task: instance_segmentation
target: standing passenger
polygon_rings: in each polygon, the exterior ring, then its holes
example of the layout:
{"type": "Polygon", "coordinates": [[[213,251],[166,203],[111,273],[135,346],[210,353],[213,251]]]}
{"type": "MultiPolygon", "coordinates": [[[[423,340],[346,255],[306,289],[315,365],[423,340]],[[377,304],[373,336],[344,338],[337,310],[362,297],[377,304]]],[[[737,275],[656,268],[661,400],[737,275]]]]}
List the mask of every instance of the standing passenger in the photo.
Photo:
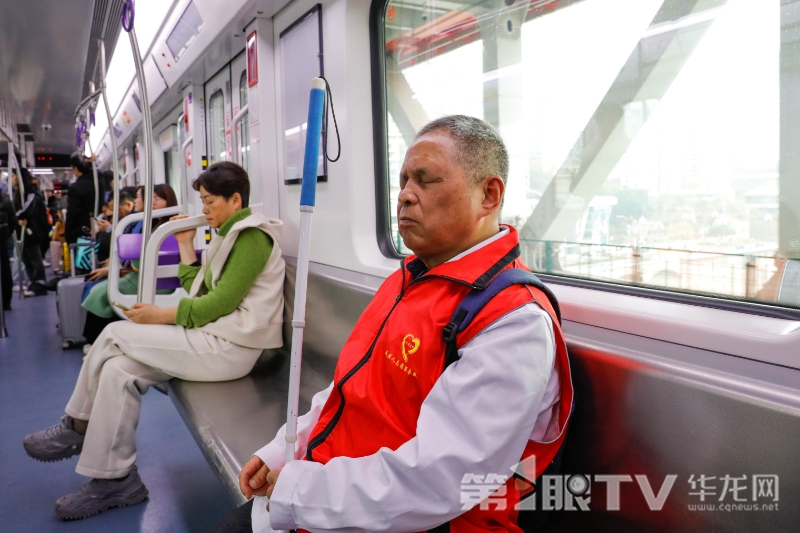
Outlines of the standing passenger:
{"type": "Polygon", "coordinates": [[[40,296],[48,293],[45,285],[46,277],[41,248],[41,242],[47,239],[49,231],[47,227],[46,209],[43,199],[36,191],[32,184],[31,175],[27,169],[23,168],[20,172],[25,195],[24,204],[21,199],[18,190],[20,182],[16,169],[12,171],[12,184],[17,190],[13,197],[18,226],[17,230],[19,239],[24,232],[22,259],[30,284],[24,291],[25,296],[40,296]]]}
{"type": "Polygon", "coordinates": [[[96,198],[92,170],[92,162],[76,151],[71,157],[72,172],[78,178],[68,189],[65,235],[66,243],[71,244],[76,243],[78,238],[88,236],[91,226],[91,218],[95,212],[96,206],[102,205],[103,191],[102,182],[98,183],[99,191],[99,198],[96,198]]]}
{"type": "Polygon", "coordinates": [[[134,304],[133,310],[124,312],[131,321],[115,322],[106,327],[84,360],[74,391],[60,424],[25,437],[24,446],[29,456],[42,461],[54,461],[81,454],[76,473],[95,479],[82,488],[56,501],[56,514],[63,519],[83,518],[116,506],[132,505],[144,501],[149,495],[134,465],[136,453],[134,432],[138,422],[142,394],[151,386],[174,378],[198,381],[222,381],[236,379],[249,373],[263,349],[280,347],[282,342],[284,261],[281,256],[280,239],[281,222],[252,212],[248,207],[250,186],[247,174],[239,165],[224,162],[213,165],[194,182],[193,187],[199,191],[208,225],[219,230],[198,263],[193,243],[195,229],[176,233],[181,257],[178,276],[190,295],[177,306],[166,308],[145,304],[134,304]]]}

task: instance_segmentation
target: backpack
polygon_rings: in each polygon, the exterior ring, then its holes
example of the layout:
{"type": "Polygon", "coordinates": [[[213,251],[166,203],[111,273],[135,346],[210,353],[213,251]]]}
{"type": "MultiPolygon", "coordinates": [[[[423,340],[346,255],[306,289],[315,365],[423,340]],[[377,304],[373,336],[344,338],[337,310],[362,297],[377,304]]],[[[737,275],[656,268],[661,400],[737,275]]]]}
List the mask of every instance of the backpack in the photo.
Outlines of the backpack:
{"type": "MultiPolygon", "coordinates": [[[[449,323],[443,329],[442,336],[446,346],[445,359],[445,369],[459,359],[455,335],[464,331],[483,308],[491,299],[505,289],[513,285],[529,285],[542,291],[547,297],[555,313],[559,324],[561,324],[560,306],[553,292],[533,273],[517,268],[502,270],[484,289],[474,289],[466,295],[454,312],[449,323]]],[[[536,510],[520,509],[517,524],[525,533],[541,532],[549,517],[550,511],[542,510],[541,491],[536,490],[531,497],[526,494],[522,498],[533,497],[536,502],[536,510]]],[[[567,437],[565,436],[561,446],[552,462],[542,474],[543,476],[559,475],[561,468],[561,461],[567,437]]],[[[436,533],[449,533],[449,522],[430,530],[436,533]]],[[[526,479],[515,473],[515,478],[526,479]]]]}
{"type": "Polygon", "coordinates": [[[79,237],[76,244],[74,256],[75,266],[76,270],[87,271],[93,271],[96,267],[97,255],[99,251],[99,243],[87,237],[79,237]]]}

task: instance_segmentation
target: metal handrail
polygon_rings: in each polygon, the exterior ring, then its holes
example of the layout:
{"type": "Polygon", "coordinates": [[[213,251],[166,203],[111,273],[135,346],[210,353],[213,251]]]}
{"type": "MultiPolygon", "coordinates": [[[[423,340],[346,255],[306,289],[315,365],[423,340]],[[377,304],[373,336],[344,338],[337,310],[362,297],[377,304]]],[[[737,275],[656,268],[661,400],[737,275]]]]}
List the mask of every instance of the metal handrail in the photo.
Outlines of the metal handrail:
{"type": "Polygon", "coordinates": [[[91,120],[91,116],[92,112],[88,106],[85,110],[86,118],[86,123],[90,126],[86,128],[85,135],[85,140],[93,157],[91,162],[92,166],[92,169],[94,192],[93,216],[96,220],[99,214],[99,209],[101,204],[99,194],[100,193],[98,175],[96,162],[94,158],[94,151],[91,144],[90,132],[91,120]]]}
{"type": "MultiPolygon", "coordinates": [[[[124,7],[123,15],[128,12],[130,17],[127,24],[123,16],[123,27],[128,33],[133,54],[137,77],[143,118],[144,140],[144,189],[143,193],[144,207],[144,218],[149,221],[153,216],[153,187],[152,120],[144,74],[143,63],[133,22],[134,17],[132,0],[127,0],[124,7]]],[[[152,230],[150,224],[144,224],[142,234],[142,244],[139,262],[143,263],[146,257],[147,246],[152,230]]],[[[142,284],[138,284],[137,301],[142,302],[142,284]]]]}
{"type": "MultiPolygon", "coordinates": [[[[115,135],[113,129],[113,116],[111,112],[106,91],[106,79],[107,75],[106,66],[106,58],[104,42],[102,39],[98,39],[98,46],[100,50],[101,60],[101,77],[100,88],[109,125],[109,137],[111,144],[112,153],[113,191],[114,209],[112,215],[112,231],[118,225],[119,219],[119,204],[121,180],[119,170],[118,149],[115,135]]],[[[116,255],[117,246],[116,239],[112,238],[110,245],[110,257],[116,255]]],[[[110,292],[107,285],[107,293],[110,299],[110,292]]]]}
{"type": "MultiPolygon", "coordinates": [[[[186,174],[181,181],[181,198],[184,209],[183,213],[188,215],[189,211],[188,208],[189,204],[188,197],[188,169],[186,174]]],[[[182,144],[180,150],[182,161],[181,168],[185,168],[186,155],[185,152],[188,146],[193,143],[193,136],[189,136],[182,144]]]]}
{"type": "Polygon", "coordinates": [[[94,99],[99,97],[101,94],[101,90],[99,89],[94,91],[80,102],[80,104],[76,107],[75,116],[76,120],[85,110],[84,108],[92,107],[90,105],[94,99]]]}
{"type": "Polygon", "coordinates": [[[157,279],[157,274],[151,275],[148,274],[158,272],[158,252],[164,240],[170,235],[176,232],[199,228],[209,224],[204,214],[167,222],[161,225],[154,231],[148,244],[148,252],[144,261],[140,261],[140,276],[139,285],[143,295],[141,303],[150,304],[154,303],[157,279]],[[144,275],[145,271],[148,275],[144,275]]]}
{"type": "MultiPolygon", "coordinates": [[[[121,266],[121,261],[117,252],[109,257],[108,287],[109,301],[119,301],[123,299],[123,295],[119,292],[119,273],[121,266]]],[[[144,220],[144,213],[139,212],[131,214],[123,218],[112,231],[112,242],[116,242],[119,236],[123,234],[126,228],[132,224],[144,220]]],[[[153,216],[159,218],[181,214],[180,205],[166,208],[155,210],[153,216]]],[[[139,275],[141,280],[143,270],[142,267],[143,262],[140,255],[140,264],[139,275]]],[[[114,307],[114,311],[122,318],[126,318],[118,308],[114,307]]],[[[142,284],[138,283],[141,289],[142,284]]]]}

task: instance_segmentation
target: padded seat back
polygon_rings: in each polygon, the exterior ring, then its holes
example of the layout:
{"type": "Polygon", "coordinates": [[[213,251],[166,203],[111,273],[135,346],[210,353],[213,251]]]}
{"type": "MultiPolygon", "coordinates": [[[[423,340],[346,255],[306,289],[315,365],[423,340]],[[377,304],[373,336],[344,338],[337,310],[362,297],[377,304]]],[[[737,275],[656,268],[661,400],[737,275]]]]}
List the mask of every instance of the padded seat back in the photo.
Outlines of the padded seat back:
{"type": "MultiPolygon", "coordinates": [[[[140,258],[142,234],[123,234],[118,237],[117,242],[117,248],[120,259],[125,260],[137,260],[140,258]]],[[[158,264],[162,266],[180,264],[180,258],[179,245],[174,235],[169,235],[160,246],[158,264]]],[[[158,278],[156,285],[157,290],[172,289],[176,289],[181,287],[179,278],[175,277],[168,278],[158,278]]]]}

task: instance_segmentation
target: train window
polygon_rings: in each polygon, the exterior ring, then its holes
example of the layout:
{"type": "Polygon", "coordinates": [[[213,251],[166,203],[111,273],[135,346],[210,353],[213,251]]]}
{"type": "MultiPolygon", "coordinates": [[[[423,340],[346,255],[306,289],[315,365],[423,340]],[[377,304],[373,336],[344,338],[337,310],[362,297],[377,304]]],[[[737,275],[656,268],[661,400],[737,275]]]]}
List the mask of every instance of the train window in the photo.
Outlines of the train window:
{"type": "Polygon", "coordinates": [[[226,146],[225,117],[225,112],[224,95],[222,90],[218,90],[209,98],[209,116],[210,132],[209,155],[209,165],[226,160],[227,153],[226,146]]]}
{"type": "Polygon", "coordinates": [[[498,0],[448,5],[432,0],[403,0],[372,11],[383,53],[376,66],[383,69],[381,94],[387,113],[381,119],[386,178],[386,234],[397,252],[407,253],[397,232],[395,213],[402,159],[416,132],[429,120],[449,114],[465,114],[483,118],[496,127],[510,150],[510,170],[501,220],[519,229],[524,259],[535,272],[793,307],[800,303],[800,155],[793,111],[800,102],[793,76],[800,68],[800,54],[783,34],[794,30],[790,20],[782,21],[779,0],[735,0],[706,3],[666,3],[661,0],[587,0],[564,2],[498,0]]]}
{"type": "MultiPolygon", "coordinates": [[[[249,118],[247,113],[240,120],[237,126],[239,141],[238,149],[240,153],[240,159],[242,167],[249,172],[250,150],[249,118]]],[[[239,104],[241,109],[248,104],[248,92],[247,71],[243,70],[239,80],[239,104]]]]}

